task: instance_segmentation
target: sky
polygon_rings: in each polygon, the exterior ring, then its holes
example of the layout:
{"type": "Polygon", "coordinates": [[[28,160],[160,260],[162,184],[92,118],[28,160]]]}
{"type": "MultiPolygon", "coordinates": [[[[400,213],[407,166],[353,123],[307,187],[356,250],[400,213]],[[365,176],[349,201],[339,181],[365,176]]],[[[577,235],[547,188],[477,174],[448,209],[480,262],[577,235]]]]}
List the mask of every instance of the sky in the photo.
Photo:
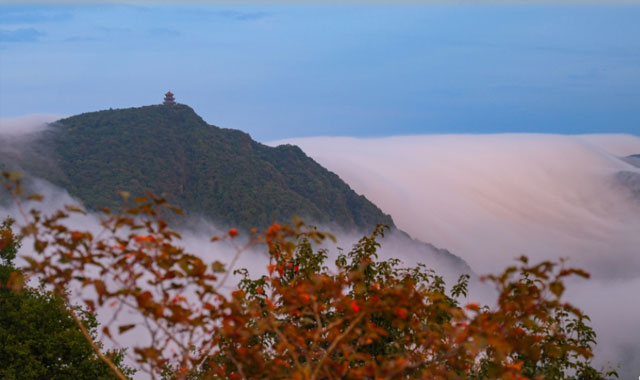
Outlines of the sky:
{"type": "Polygon", "coordinates": [[[121,108],[160,103],[166,90],[174,91],[178,102],[188,104],[210,124],[244,130],[260,141],[309,136],[379,136],[448,133],[536,132],[541,133],[640,133],[640,4],[613,4],[405,3],[396,5],[367,3],[327,4],[258,3],[222,4],[134,3],[128,4],[0,5],[0,118],[38,113],[68,115],[111,108],[121,108]]]}

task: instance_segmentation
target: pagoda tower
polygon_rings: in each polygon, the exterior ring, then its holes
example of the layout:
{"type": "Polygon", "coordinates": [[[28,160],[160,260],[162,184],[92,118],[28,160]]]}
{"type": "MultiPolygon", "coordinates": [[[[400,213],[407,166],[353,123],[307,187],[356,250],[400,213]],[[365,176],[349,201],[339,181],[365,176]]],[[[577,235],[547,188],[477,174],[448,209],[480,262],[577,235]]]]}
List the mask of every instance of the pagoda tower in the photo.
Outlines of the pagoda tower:
{"type": "Polygon", "coordinates": [[[168,91],[165,95],[164,101],[163,104],[167,106],[175,105],[176,103],[174,98],[174,94],[170,91],[168,91]]]}

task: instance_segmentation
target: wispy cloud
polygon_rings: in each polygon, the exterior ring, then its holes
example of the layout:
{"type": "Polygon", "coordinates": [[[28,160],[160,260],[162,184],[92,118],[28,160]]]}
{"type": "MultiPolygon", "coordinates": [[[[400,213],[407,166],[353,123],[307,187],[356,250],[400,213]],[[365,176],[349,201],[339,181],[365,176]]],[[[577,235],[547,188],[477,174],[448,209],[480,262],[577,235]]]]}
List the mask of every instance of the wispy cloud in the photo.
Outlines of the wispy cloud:
{"type": "Polygon", "coordinates": [[[113,26],[99,25],[101,26],[96,26],[96,30],[97,30],[103,33],[110,34],[128,34],[134,31],[134,29],[127,27],[117,27],[113,26]]]}
{"type": "Polygon", "coordinates": [[[46,9],[30,7],[10,7],[3,7],[2,12],[0,12],[0,24],[8,25],[25,24],[33,24],[49,22],[60,22],[69,20],[73,18],[72,12],[64,11],[57,9],[44,8],[46,9]]]}
{"type": "Polygon", "coordinates": [[[31,114],[15,117],[0,117],[0,136],[4,137],[9,136],[14,136],[25,135],[41,131],[47,128],[47,124],[51,123],[64,117],[63,115],[55,114],[31,114]]]}
{"type": "Polygon", "coordinates": [[[28,42],[35,42],[37,41],[46,34],[34,28],[20,28],[13,30],[0,30],[0,42],[9,42],[13,43],[28,42]]]}
{"type": "Polygon", "coordinates": [[[213,12],[213,13],[220,17],[240,21],[252,21],[262,19],[270,15],[266,12],[249,12],[230,10],[223,11],[213,12]]]}
{"type": "Polygon", "coordinates": [[[264,19],[270,16],[270,13],[263,11],[249,11],[233,9],[219,9],[215,10],[211,9],[182,8],[180,9],[173,9],[172,12],[176,19],[184,19],[193,22],[209,22],[213,20],[222,20],[244,22],[256,21],[264,19]]]}
{"type": "Polygon", "coordinates": [[[89,42],[98,41],[99,39],[95,37],[83,36],[74,36],[63,39],[63,42],[68,42],[72,43],[79,42],[89,42]]]}
{"type": "Polygon", "coordinates": [[[160,37],[177,37],[181,36],[181,32],[175,29],[169,28],[159,27],[157,28],[152,28],[148,30],[148,33],[153,36],[160,37]]]}

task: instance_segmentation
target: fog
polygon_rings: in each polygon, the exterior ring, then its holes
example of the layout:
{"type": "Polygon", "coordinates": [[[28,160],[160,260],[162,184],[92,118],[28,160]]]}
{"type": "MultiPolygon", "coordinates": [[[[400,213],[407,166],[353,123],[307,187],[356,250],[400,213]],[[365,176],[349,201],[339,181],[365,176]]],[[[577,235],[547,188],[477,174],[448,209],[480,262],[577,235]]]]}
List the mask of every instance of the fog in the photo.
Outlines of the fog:
{"type": "Polygon", "coordinates": [[[637,300],[640,293],[640,200],[616,178],[621,171],[639,174],[640,170],[619,157],[640,153],[640,137],[628,135],[588,135],[580,136],[521,134],[499,134],[494,135],[432,135],[377,138],[325,137],[292,139],[274,142],[269,145],[288,143],[300,146],[307,154],[350,184],[355,191],[364,195],[392,217],[399,228],[422,240],[447,249],[466,260],[477,273],[493,273],[512,263],[515,257],[524,254],[536,260],[569,258],[569,265],[585,268],[594,276],[591,280],[571,283],[569,299],[589,314],[599,335],[598,363],[625,361],[621,379],[640,374],[640,304],[637,300]]]}

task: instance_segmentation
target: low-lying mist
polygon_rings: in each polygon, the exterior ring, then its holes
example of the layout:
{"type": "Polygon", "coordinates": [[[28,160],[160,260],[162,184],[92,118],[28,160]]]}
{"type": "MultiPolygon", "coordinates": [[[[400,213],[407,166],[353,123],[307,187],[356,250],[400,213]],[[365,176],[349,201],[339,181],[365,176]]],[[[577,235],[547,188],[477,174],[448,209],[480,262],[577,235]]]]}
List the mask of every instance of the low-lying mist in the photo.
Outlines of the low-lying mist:
{"type": "Polygon", "coordinates": [[[640,316],[640,304],[637,300],[640,292],[640,199],[619,180],[619,172],[640,175],[640,169],[619,158],[640,153],[640,137],[628,135],[593,135],[577,136],[522,134],[500,134],[495,135],[434,135],[375,138],[325,137],[293,139],[269,143],[275,145],[286,143],[298,145],[310,156],[350,184],[355,191],[364,195],[392,217],[399,228],[422,240],[447,249],[466,260],[477,274],[492,273],[512,263],[516,256],[526,255],[535,260],[569,258],[568,265],[582,267],[593,274],[592,280],[578,282],[569,287],[569,299],[589,314],[599,335],[598,362],[624,363],[620,379],[640,374],[640,330],[636,327],[640,316]]]}

